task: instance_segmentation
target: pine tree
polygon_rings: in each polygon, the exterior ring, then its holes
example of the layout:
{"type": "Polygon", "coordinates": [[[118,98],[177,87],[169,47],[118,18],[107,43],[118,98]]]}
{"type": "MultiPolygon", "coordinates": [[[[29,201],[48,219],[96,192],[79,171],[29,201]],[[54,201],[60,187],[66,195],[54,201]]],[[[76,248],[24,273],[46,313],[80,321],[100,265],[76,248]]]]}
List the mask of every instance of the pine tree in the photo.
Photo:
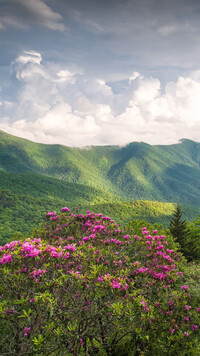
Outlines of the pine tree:
{"type": "Polygon", "coordinates": [[[172,235],[175,240],[179,243],[181,252],[182,252],[185,257],[189,260],[191,260],[190,246],[189,231],[187,224],[187,221],[182,219],[182,214],[183,214],[179,205],[178,204],[170,222],[169,228],[172,235]]]}

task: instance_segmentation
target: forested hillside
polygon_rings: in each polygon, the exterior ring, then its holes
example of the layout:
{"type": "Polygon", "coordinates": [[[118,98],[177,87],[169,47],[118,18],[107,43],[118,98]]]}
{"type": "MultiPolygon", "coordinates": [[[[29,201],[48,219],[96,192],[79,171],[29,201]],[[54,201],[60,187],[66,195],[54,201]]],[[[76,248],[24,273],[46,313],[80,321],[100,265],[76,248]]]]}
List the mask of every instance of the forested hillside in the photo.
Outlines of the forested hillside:
{"type": "Polygon", "coordinates": [[[0,169],[5,172],[15,173],[32,172],[53,177],[60,180],[72,183],[88,185],[116,195],[125,200],[134,200],[138,199],[185,203],[187,204],[200,205],[200,185],[199,181],[200,171],[200,144],[189,140],[182,140],[182,143],[165,146],[153,146],[143,143],[131,143],[125,147],[111,146],[94,146],[83,148],[74,148],[58,145],[47,145],[35,143],[0,132],[0,169]]]}
{"type": "Polygon", "coordinates": [[[44,217],[44,213],[50,209],[57,210],[66,205],[72,208],[79,206],[81,213],[88,209],[99,210],[109,215],[123,225],[134,219],[145,219],[152,223],[156,221],[165,225],[169,222],[175,204],[180,203],[184,207],[185,217],[189,219],[195,218],[199,214],[200,200],[200,144],[189,140],[183,140],[179,144],[167,146],[153,146],[143,143],[132,143],[124,147],[114,146],[94,146],[82,148],[74,148],[58,145],[49,145],[34,143],[5,133],[0,130],[0,209],[1,213],[0,222],[1,241],[9,240],[15,231],[29,234],[44,217]]]}

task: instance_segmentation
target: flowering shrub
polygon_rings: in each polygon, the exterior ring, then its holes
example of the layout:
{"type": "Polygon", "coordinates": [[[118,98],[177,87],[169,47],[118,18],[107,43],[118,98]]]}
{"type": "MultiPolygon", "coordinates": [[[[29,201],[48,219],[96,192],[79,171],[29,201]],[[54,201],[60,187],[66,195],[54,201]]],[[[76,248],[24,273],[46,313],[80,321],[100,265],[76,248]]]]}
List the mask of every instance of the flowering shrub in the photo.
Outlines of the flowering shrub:
{"type": "Polygon", "coordinates": [[[180,269],[180,256],[171,248],[163,235],[159,235],[155,229],[151,234],[144,226],[140,235],[131,236],[121,229],[108,217],[88,211],[85,215],[71,213],[66,206],[59,215],[48,211],[46,225],[30,238],[12,242],[0,247],[0,332],[1,336],[0,349],[2,355],[135,355],[195,355],[199,331],[200,306],[195,304],[190,295],[190,288],[180,269]]]}

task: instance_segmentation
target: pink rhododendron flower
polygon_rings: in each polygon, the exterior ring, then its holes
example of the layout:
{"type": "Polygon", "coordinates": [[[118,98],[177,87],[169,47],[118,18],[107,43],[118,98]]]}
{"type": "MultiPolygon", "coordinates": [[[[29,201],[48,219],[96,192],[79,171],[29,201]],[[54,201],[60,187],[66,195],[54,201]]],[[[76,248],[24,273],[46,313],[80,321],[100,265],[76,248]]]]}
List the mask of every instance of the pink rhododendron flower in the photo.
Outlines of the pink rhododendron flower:
{"type": "Polygon", "coordinates": [[[192,306],[185,305],[186,310],[189,311],[191,307],[192,306]]]}
{"type": "Polygon", "coordinates": [[[140,264],[140,262],[138,261],[136,261],[132,264],[135,265],[140,264]]]}
{"type": "Polygon", "coordinates": [[[159,248],[159,250],[164,249],[164,246],[162,245],[160,245],[154,249],[158,250],[159,248]]]}
{"type": "Polygon", "coordinates": [[[183,332],[185,333],[181,335],[185,336],[184,335],[188,337],[189,335],[189,333],[187,332],[183,332]]]}
{"type": "Polygon", "coordinates": [[[1,260],[0,259],[0,264],[6,264],[12,262],[12,256],[9,254],[10,255],[4,254],[1,260]]]}
{"type": "Polygon", "coordinates": [[[15,312],[14,308],[9,308],[11,309],[7,309],[2,313],[7,314],[14,314],[15,312]]]}
{"type": "Polygon", "coordinates": [[[124,239],[129,239],[131,237],[128,235],[124,235],[124,239]]]}
{"type": "Polygon", "coordinates": [[[127,283],[125,283],[122,288],[123,291],[124,289],[124,291],[128,289],[129,287],[127,283]]]}
{"type": "Polygon", "coordinates": [[[24,336],[28,336],[27,335],[29,331],[30,333],[31,327],[25,327],[24,330],[24,336]]]}
{"type": "Polygon", "coordinates": [[[64,249],[65,249],[69,250],[73,252],[76,251],[76,247],[75,244],[70,244],[65,246],[64,245],[64,249]]]}
{"type": "Polygon", "coordinates": [[[159,307],[160,305],[160,303],[156,302],[155,305],[155,307],[159,307]]]}
{"type": "Polygon", "coordinates": [[[165,314],[170,315],[174,314],[173,313],[173,311],[169,311],[165,314]]]}
{"type": "Polygon", "coordinates": [[[81,346],[84,346],[84,343],[81,337],[80,342],[81,346]]]}
{"type": "Polygon", "coordinates": [[[56,214],[53,212],[49,211],[46,215],[47,217],[54,216],[56,214]]]}
{"type": "Polygon", "coordinates": [[[89,240],[89,238],[90,237],[86,236],[82,238],[82,242],[83,240],[84,242],[89,240]]]}
{"type": "Polygon", "coordinates": [[[163,268],[163,272],[167,272],[170,271],[170,267],[169,266],[165,266],[165,265],[161,268],[163,268]]]}
{"type": "Polygon", "coordinates": [[[140,273],[147,272],[148,270],[148,268],[142,268],[142,267],[138,269],[139,274],[140,273]]]}
{"type": "Polygon", "coordinates": [[[166,249],[166,252],[169,253],[174,253],[174,250],[172,250],[166,249]]]}
{"type": "MultiPolygon", "coordinates": [[[[66,207],[63,207],[62,210],[64,212],[70,212],[70,209],[66,207]]],[[[77,208],[76,207],[76,209],[77,209],[77,208]]]]}
{"type": "Polygon", "coordinates": [[[101,282],[105,279],[104,278],[103,276],[99,277],[98,276],[98,281],[101,282]]]}
{"type": "Polygon", "coordinates": [[[118,281],[113,280],[111,283],[111,284],[113,288],[114,289],[120,289],[121,287],[121,283],[118,281]]]}

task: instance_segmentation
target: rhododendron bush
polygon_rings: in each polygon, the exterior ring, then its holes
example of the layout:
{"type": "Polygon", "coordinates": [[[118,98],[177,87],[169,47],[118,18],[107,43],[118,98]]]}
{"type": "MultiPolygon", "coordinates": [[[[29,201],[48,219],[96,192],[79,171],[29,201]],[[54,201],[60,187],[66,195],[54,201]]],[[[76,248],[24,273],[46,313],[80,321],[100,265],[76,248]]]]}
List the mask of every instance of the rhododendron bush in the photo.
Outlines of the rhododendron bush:
{"type": "Polygon", "coordinates": [[[179,255],[168,243],[166,238],[155,231],[150,232],[144,227],[139,236],[128,235],[109,218],[88,211],[85,215],[71,213],[68,208],[63,208],[60,214],[48,212],[46,224],[31,237],[20,241],[13,241],[0,248],[0,335],[0,355],[156,355],[195,355],[195,345],[199,332],[199,325],[200,306],[196,305],[190,295],[190,288],[180,269],[181,264],[179,255]]]}

